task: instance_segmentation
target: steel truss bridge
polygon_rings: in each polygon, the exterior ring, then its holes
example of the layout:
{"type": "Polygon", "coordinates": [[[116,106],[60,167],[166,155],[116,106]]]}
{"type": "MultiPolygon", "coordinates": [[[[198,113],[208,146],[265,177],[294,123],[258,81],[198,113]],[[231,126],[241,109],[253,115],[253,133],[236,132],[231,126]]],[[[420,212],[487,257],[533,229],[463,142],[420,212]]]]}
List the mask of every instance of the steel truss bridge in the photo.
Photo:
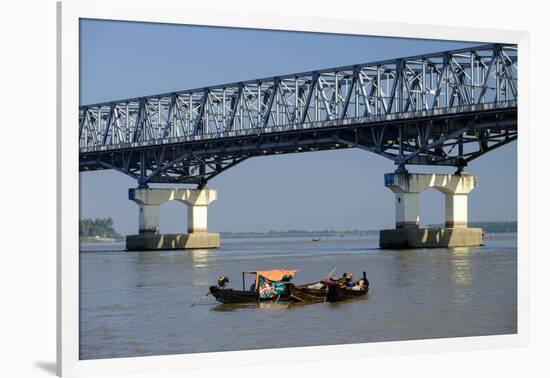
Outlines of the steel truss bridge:
{"type": "Polygon", "coordinates": [[[151,183],[190,183],[202,187],[213,177],[250,157],[349,148],[359,148],[391,159],[402,170],[407,165],[456,166],[460,171],[472,160],[517,138],[517,121],[518,73],[516,45],[489,44],[469,48],[246,81],[163,94],[81,106],[79,115],[80,149],[80,171],[114,169],[135,178],[141,187],[151,183]]]}

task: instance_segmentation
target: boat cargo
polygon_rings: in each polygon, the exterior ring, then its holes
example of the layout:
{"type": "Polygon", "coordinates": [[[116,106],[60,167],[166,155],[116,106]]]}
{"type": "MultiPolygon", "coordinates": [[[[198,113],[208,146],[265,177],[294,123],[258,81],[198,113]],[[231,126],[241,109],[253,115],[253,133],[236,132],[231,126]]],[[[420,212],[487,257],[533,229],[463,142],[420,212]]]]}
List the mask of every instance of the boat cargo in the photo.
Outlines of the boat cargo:
{"type": "Polygon", "coordinates": [[[278,269],[274,270],[250,271],[242,271],[242,291],[225,287],[229,280],[222,276],[218,281],[218,285],[209,287],[209,292],[221,303],[246,303],[272,301],[285,301],[306,303],[325,302],[336,302],[359,297],[366,294],[369,288],[369,282],[364,271],[362,278],[355,282],[351,282],[351,274],[345,273],[343,278],[337,279],[329,277],[317,282],[299,285],[292,282],[298,270],[294,269],[278,269]],[[246,275],[253,275],[255,279],[251,286],[247,289],[246,284],[246,275]]]}

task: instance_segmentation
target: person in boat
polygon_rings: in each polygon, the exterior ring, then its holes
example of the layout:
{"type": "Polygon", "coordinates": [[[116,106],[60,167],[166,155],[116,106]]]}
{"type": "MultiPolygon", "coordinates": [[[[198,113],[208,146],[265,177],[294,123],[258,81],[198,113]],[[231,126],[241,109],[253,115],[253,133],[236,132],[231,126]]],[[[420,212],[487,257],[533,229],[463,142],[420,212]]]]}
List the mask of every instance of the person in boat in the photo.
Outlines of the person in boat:
{"type": "Polygon", "coordinates": [[[363,290],[369,287],[369,282],[366,276],[366,272],[363,272],[363,277],[359,280],[357,282],[353,282],[352,277],[351,279],[351,274],[349,274],[349,281],[346,276],[345,284],[345,287],[350,289],[353,290],[363,290]]]}
{"type": "Polygon", "coordinates": [[[343,281],[342,286],[346,288],[353,288],[355,285],[352,278],[353,278],[351,273],[344,273],[343,276],[343,281]]]}
{"type": "Polygon", "coordinates": [[[282,278],[282,282],[287,283],[291,282],[293,278],[291,275],[284,275],[282,278]]]}
{"type": "Polygon", "coordinates": [[[290,275],[284,275],[281,279],[280,283],[274,282],[274,286],[275,290],[278,294],[279,295],[283,295],[288,293],[288,284],[292,282],[294,276],[290,275]]]}
{"type": "Polygon", "coordinates": [[[364,283],[366,282],[362,279],[355,283],[353,287],[350,287],[351,290],[362,290],[366,288],[368,286],[364,283]]]}
{"type": "MultiPolygon", "coordinates": [[[[282,282],[286,284],[291,282],[293,278],[292,275],[284,275],[281,279],[282,282]]],[[[250,291],[256,291],[256,281],[254,281],[250,287],[250,291]]]]}
{"type": "Polygon", "coordinates": [[[362,290],[368,287],[369,283],[367,277],[366,279],[366,274],[364,271],[363,277],[364,278],[362,278],[356,282],[353,281],[353,278],[351,273],[344,273],[342,280],[344,280],[340,283],[340,287],[352,290],[362,290]]]}
{"type": "Polygon", "coordinates": [[[370,284],[368,279],[366,275],[366,273],[364,270],[363,275],[363,276],[361,280],[360,279],[360,283],[361,283],[363,287],[369,287],[370,284]]]}
{"type": "Polygon", "coordinates": [[[229,281],[228,277],[224,276],[220,276],[218,279],[217,283],[217,287],[220,288],[225,288],[229,281]]]}
{"type": "Polygon", "coordinates": [[[331,277],[327,277],[316,283],[308,286],[308,288],[312,289],[316,289],[319,290],[327,287],[331,285],[335,282],[333,278],[331,277]]]}

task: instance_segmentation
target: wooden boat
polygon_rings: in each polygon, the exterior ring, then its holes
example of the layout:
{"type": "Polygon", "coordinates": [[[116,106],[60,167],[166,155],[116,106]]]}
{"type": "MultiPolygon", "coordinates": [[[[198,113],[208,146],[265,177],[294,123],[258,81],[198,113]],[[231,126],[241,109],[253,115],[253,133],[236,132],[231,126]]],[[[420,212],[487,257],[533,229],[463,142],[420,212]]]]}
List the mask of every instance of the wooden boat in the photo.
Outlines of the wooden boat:
{"type": "Polygon", "coordinates": [[[288,286],[290,296],[289,300],[295,302],[324,302],[327,295],[327,291],[326,287],[320,289],[310,288],[314,283],[297,286],[291,283],[288,286]]]}
{"type": "Polygon", "coordinates": [[[239,303],[256,302],[260,301],[258,291],[249,291],[235,290],[231,288],[221,288],[217,286],[210,286],[209,289],[210,293],[214,296],[217,301],[224,303],[239,303]]]}
{"type": "Polygon", "coordinates": [[[320,288],[312,288],[316,283],[307,284],[298,286],[290,283],[288,287],[291,301],[300,302],[336,302],[359,297],[368,293],[369,283],[366,277],[366,272],[363,272],[363,278],[355,282],[357,287],[353,289],[342,286],[344,281],[342,278],[326,284],[326,285],[320,288]]]}
{"type": "Polygon", "coordinates": [[[359,297],[367,294],[368,290],[368,285],[360,289],[355,289],[344,287],[337,285],[330,285],[327,294],[327,302],[335,302],[342,301],[359,297]]]}
{"type": "Polygon", "coordinates": [[[226,288],[224,284],[209,287],[209,292],[214,296],[217,301],[224,303],[245,303],[269,301],[288,301],[290,298],[290,293],[288,287],[290,283],[284,282],[285,291],[275,295],[265,295],[265,288],[259,286],[262,279],[271,282],[281,283],[285,277],[293,278],[298,270],[278,269],[277,270],[259,271],[248,271],[242,272],[242,290],[237,290],[230,288],[226,288]],[[245,275],[250,274],[257,276],[253,285],[250,290],[246,290],[245,275]]]}

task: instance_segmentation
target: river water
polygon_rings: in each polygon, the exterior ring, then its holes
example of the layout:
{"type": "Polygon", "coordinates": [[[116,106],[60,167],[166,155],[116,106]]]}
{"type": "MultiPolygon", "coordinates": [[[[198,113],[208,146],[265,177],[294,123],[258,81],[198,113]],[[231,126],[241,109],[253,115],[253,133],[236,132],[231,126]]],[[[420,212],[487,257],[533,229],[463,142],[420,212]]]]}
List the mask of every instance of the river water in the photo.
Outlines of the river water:
{"type": "Polygon", "coordinates": [[[80,262],[80,359],[89,359],[320,345],[506,334],[517,333],[517,234],[494,234],[485,239],[485,247],[457,249],[378,250],[378,237],[323,238],[317,243],[310,238],[223,239],[221,249],[153,252],[125,252],[123,243],[90,243],[81,245],[80,262]],[[241,288],[241,271],[283,268],[300,269],[295,281],[301,283],[317,281],[335,267],[337,274],[352,272],[357,279],[365,269],[371,284],[368,297],[347,302],[303,305],[289,305],[285,303],[266,303],[250,305],[226,305],[217,303],[211,296],[204,296],[220,275],[228,276],[232,287],[241,288]]]}

